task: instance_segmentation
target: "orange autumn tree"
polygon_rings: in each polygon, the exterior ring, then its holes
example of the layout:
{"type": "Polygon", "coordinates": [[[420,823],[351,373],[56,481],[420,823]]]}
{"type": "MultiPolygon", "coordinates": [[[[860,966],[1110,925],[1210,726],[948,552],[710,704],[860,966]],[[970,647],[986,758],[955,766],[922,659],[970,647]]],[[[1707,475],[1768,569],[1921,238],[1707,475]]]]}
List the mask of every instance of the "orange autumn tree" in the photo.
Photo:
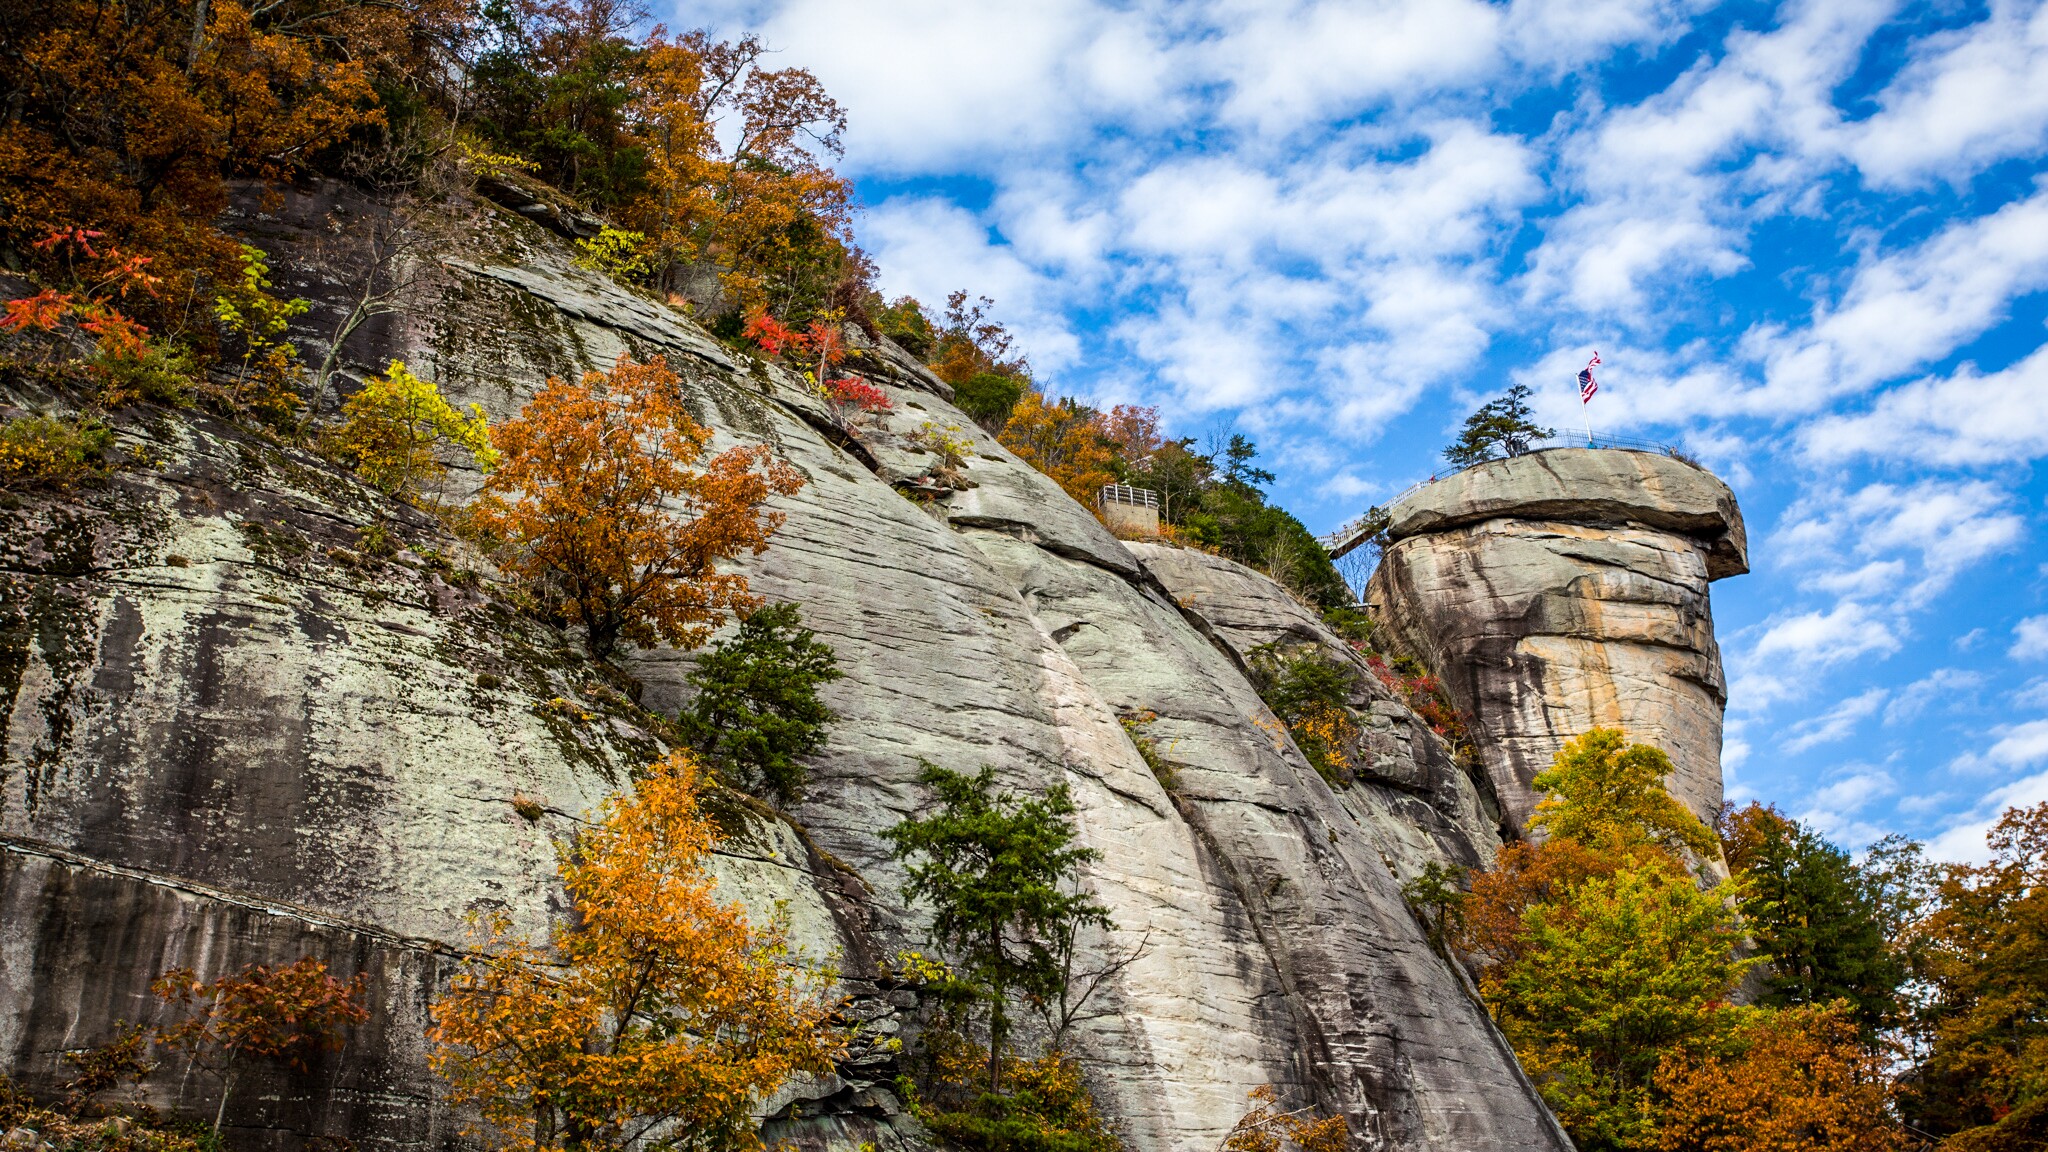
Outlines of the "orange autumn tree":
{"type": "Polygon", "coordinates": [[[157,1030],[157,1041],[186,1052],[194,1064],[215,1077],[222,1085],[212,1129],[216,1139],[239,1076],[248,1058],[274,1061],[305,1072],[316,1053],[341,1049],[349,1028],[369,1018],[362,1004],[363,976],[344,982],[330,975],[324,963],[309,956],[279,968],[256,965],[206,983],[188,969],[171,969],[152,982],[150,991],[167,1005],[186,1010],[183,1019],[157,1030]]]}
{"type": "Polygon", "coordinates": [[[648,235],[656,254],[670,267],[708,260],[722,267],[722,287],[743,313],[766,309],[777,315],[831,306],[829,294],[840,279],[863,272],[851,239],[852,186],[828,166],[840,153],[846,114],[810,73],[800,68],[771,69],[761,66],[767,51],[755,36],[729,42],[714,41],[701,31],[672,36],[659,27],[642,43],[627,112],[632,133],[646,156],[645,192],[626,206],[627,219],[648,235]]]}
{"type": "Polygon", "coordinates": [[[761,1147],[752,1109],[795,1074],[827,1074],[843,1045],[830,1023],[834,1007],[819,994],[827,978],[800,976],[781,928],[751,924],[739,904],[720,904],[703,862],[716,838],[696,798],[697,766],[679,752],[652,767],[630,797],[613,797],[574,843],[561,848],[560,872],[574,913],[554,929],[546,949],[511,934],[504,918],[484,925],[487,943],[432,1008],[431,1059],[457,1103],[477,1107],[485,1124],[477,1134],[494,1149],[614,1149],[638,1146],[647,1139],[694,1152],[751,1152],[761,1147]]]}
{"type": "Polygon", "coordinates": [[[59,262],[31,251],[31,242],[75,227],[94,229],[132,255],[149,258],[164,291],[133,304],[132,316],[153,328],[183,325],[190,300],[239,279],[238,247],[213,224],[226,206],[228,177],[286,178],[304,173],[313,160],[357,132],[383,123],[366,60],[379,60],[424,27],[398,28],[364,17],[369,6],[359,0],[323,5],[287,1],[248,6],[233,0],[140,0],[113,6],[98,0],[48,0],[13,7],[9,23],[12,111],[0,121],[0,243],[24,256],[32,279],[64,291],[71,284],[59,262]]]}
{"type": "Polygon", "coordinates": [[[1223,1142],[1223,1152],[1281,1152],[1290,1146],[1303,1152],[1344,1152],[1349,1143],[1349,1129],[1342,1117],[1314,1118],[1312,1110],[1290,1111],[1280,1107],[1276,1089],[1262,1084],[1248,1093],[1253,1106],[1233,1127],[1223,1142]]]}
{"type": "Polygon", "coordinates": [[[798,491],[802,478],[766,446],[730,448],[696,469],[712,435],[683,409],[680,381],[661,358],[638,364],[622,356],[610,372],[589,372],[576,384],[554,379],[516,417],[491,428],[491,441],[501,460],[471,514],[472,525],[496,547],[500,565],[534,592],[544,616],[582,626],[592,655],[607,658],[621,641],[696,646],[730,613],[758,606],[743,575],[718,571],[718,564],[746,552],[759,554],[784,517],[761,509],[769,497],[798,491]]]}
{"type": "Polygon", "coordinates": [[[1908,1025],[1924,1054],[1910,1081],[1907,1107],[1917,1126],[1941,1134],[1958,1133],[1956,1144],[1973,1149],[2019,1148],[2048,1125],[2048,955],[2048,802],[2006,811],[1987,836],[1991,859],[1980,865],[1942,865],[1929,913],[1910,930],[1921,958],[1915,968],[1926,998],[1908,1025]]]}
{"type": "Polygon", "coordinates": [[[1892,1088],[1885,1055],[1864,1045],[1844,1002],[1830,1006],[1756,1012],[1735,1034],[1729,1051],[1694,1060],[1668,1054],[1658,1067],[1655,1084],[1665,1098],[1656,1146],[1663,1152],[1900,1152],[1915,1145],[1891,1111],[1892,1088]]]}
{"type": "Polygon", "coordinates": [[[1017,403],[997,439],[1017,456],[1059,484],[1062,489],[1088,509],[1095,509],[1101,488],[1115,481],[1113,450],[1101,427],[1099,413],[1067,397],[1054,401],[1035,389],[1027,389],[1017,403]]]}

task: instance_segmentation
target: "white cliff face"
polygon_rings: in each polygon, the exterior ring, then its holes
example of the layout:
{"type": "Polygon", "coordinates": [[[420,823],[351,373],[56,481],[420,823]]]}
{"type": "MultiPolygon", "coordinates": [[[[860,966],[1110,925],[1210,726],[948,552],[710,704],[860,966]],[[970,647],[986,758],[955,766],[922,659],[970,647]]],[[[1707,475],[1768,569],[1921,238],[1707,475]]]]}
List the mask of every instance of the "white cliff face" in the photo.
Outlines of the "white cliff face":
{"type": "Polygon", "coordinates": [[[1670,754],[1675,770],[1668,787],[1701,817],[1710,819],[1722,801],[1720,754],[1726,691],[1707,593],[1709,581],[1748,570],[1741,512],[1726,486],[1702,469],[1661,454],[1620,450],[1556,449],[1484,464],[1425,487],[1393,507],[1387,550],[1369,585],[1368,598],[1405,647],[1438,668],[1460,706],[1472,714],[1474,735],[1508,818],[1519,827],[1534,810],[1530,783],[1566,741],[1593,727],[1620,727],[1631,740],[1655,744],[1670,754]]]}
{"type": "MultiPolygon", "coordinates": [[[[661,353],[684,375],[692,408],[725,445],[770,442],[807,478],[769,552],[746,565],[757,593],[797,603],[848,674],[826,693],[840,717],[789,824],[731,805],[737,834],[717,861],[724,889],[766,915],[782,905],[806,955],[835,958],[872,1039],[915,1027],[914,999],[882,967],[898,948],[923,947],[924,912],[899,898],[902,872],[878,834],[928,802],[915,780],[921,759],[964,770],[991,763],[1012,790],[1071,786],[1085,842],[1103,853],[1085,879],[1118,922],[1113,945],[1145,945],[1076,1043],[1109,1112],[1143,1152],[1213,1150],[1260,1084],[1348,1117],[1357,1148],[1470,1150],[1568,1148],[1484,1014],[1425,941],[1397,886],[1426,859],[1484,860],[1494,843],[1480,793],[1400,704],[1369,700],[1376,779],[1333,792],[1271,721],[1239,663],[1261,629],[1321,629],[1264,578],[1224,562],[1127,549],[1055,486],[975,429],[940,384],[888,346],[866,349],[853,366],[887,388],[894,410],[850,441],[798,380],[723,349],[680,315],[569,265],[565,246],[529,223],[483,209],[468,250],[444,253],[438,300],[364,336],[349,358],[376,369],[394,358],[502,419],[551,376],[661,353]],[[898,491],[935,462],[911,437],[926,420],[973,436],[965,486],[914,500],[898,491]],[[1175,773],[1171,790],[1154,777],[1118,720],[1143,709],[1175,773]]],[[[384,1024],[316,1075],[247,1094],[242,1126],[386,1145],[447,1144],[452,1129],[421,1062],[420,1023],[469,909],[504,907],[536,930],[561,909],[550,838],[661,750],[654,719],[686,701],[689,653],[637,651],[616,684],[562,640],[493,606],[488,578],[472,588],[420,556],[457,547],[420,516],[406,528],[416,566],[344,561],[372,498],[316,460],[270,448],[279,464],[251,473],[248,437],[171,420],[172,463],[121,478],[101,502],[45,502],[10,512],[9,540],[62,520],[92,546],[49,544],[8,556],[0,651],[5,836],[0,905],[35,929],[0,949],[0,1065],[40,1085],[57,1076],[56,1054],[136,1016],[148,977],[175,963],[216,972],[316,951],[340,972],[369,971],[384,1024]],[[69,966],[80,956],[112,957],[119,981],[98,981],[69,966]],[[288,524],[302,543],[264,546],[245,524],[288,524]],[[546,801],[537,823],[512,809],[515,793],[546,801]]],[[[888,1092],[891,1056],[871,1043],[770,1132],[812,1147],[905,1146],[921,1139],[888,1092]]],[[[252,227],[291,290],[329,306],[310,244],[329,202],[297,195],[252,227]]]]}

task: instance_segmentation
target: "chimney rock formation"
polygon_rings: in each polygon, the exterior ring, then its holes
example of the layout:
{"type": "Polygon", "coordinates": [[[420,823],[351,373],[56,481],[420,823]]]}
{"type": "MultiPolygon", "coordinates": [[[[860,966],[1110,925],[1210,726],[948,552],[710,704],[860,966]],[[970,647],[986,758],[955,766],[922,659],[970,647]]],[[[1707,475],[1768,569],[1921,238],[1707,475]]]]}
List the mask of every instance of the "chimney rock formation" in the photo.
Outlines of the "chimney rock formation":
{"type": "Polygon", "coordinates": [[[1748,571],[1741,511],[1727,486],[1703,469],[1671,456],[1641,451],[1568,447],[1491,461],[1424,486],[1392,505],[1386,552],[1367,595],[1402,647],[1425,658],[1473,720],[1473,736],[1511,826],[1522,826],[1535,807],[1531,783],[1565,741],[1595,726],[1621,727],[1630,739],[1663,747],[1675,765],[1670,790],[1703,818],[1711,817],[1723,800],[1720,761],[1725,683],[1709,605],[1708,582],[1748,571]]]}

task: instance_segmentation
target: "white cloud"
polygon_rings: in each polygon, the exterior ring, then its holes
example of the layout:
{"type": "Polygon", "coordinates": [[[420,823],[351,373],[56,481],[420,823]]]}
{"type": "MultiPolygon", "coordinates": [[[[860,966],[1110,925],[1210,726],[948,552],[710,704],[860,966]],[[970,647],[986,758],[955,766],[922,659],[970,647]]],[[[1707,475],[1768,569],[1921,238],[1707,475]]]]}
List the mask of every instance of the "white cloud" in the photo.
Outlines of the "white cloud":
{"type": "Polygon", "coordinates": [[[1697,272],[1723,278],[1747,266],[1747,218],[1756,201],[1802,194],[1837,155],[1840,115],[1832,101],[1832,90],[1856,67],[1864,42],[1895,6],[1890,0],[1811,0],[1787,5],[1781,24],[1767,33],[1734,32],[1721,59],[1701,62],[1669,87],[1636,105],[1615,111],[1566,136],[1562,144],[1568,177],[1588,193],[1547,230],[1524,282],[1525,297],[1585,313],[1644,321],[1650,283],[1683,281],[1697,272]],[[1746,163],[1735,162],[1753,149],[1758,153],[1746,163]]]}
{"type": "Polygon", "coordinates": [[[1810,672],[1865,656],[1886,656],[1899,649],[1901,642],[1888,617],[1856,601],[1842,601],[1830,609],[1781,616],[1767,623],[1758,639],[1735,659],[1736,674],[1730,687],[1730,707],[1754,709],[1778,700],[1799,697],[1811,688],[1810,672]]]}
{"type": "Polygon", "coordinates": [[[1746,398],[1754,412],[1783,415],[1810,412],[1834,397],[1858,392],[1942,358],[2005,317],[2012,298],[2048,286],[2048,189],[1985,216],[1960,220],[1910,250],[1865,261],[1839,303],[1818,308],[1809,326],[1797,331],[1758,329],[1749,343],[1765,366],[1767,386],[1746,398]]]}
{"type": "Polygon", "coordinates": [[[1812,492],[1791,511],[1770,542],[1774,554],[1793,558],[1803,567],[1821,569],[1815,585],[1849,595],[1870,596],[1895,588],[1903,607],[1924,605],[1966,569],[2019,543],[2025,532],[2025,518],[2012,510],[2010,494],[1990,482],[1926,479],[1907,485],[1874,482],[1851,493],[1823,489],[1812,492]]]}
{"type": "Polygon", "coordinates": [[[1664,0],[1514,0],[1506,18],[1505,33],[1514,54],[1533,63],[1557,67],[1596,58],[1621,45],[1649,46],[1667,44],[1685,33],[1692,11],[1710,6],[1703,2],[1668,2],[1664,0]]]}
{"type": "Polygon", "coordinates": [[[2048,656],[2048,615],[2038,615],[2021,620],[2013,629],[2015,639],[2008,651],[2008,657],[2017,660],[2037,660],[2048,656]]]}
{"type": "Polygon", "coordinates": [[[953,289],[969,287],[996,300],[995,315],[1011,327],[1037,367],[1056,369],[1080,358],[1079,340],[1060,308],[1058,285],[1024,260],[1012,246],[994,240],[986,227],[969,211],[941,199],[900,197],[883,202],[869,213],[862,235],[881,267],[881,286],[886,295],[911,294],[933,308],[942,303],[953,289]]]}
{"type": "Polygon", "coordinates": [[[759,31],[785,62],[811,70],[849,111],[848,166],[855,172],[917,173],[994,167],[1008,157],[1048,150],[1063,152],[1094,143],[1094,126],[1110,122],[1165,126],[1186,115],[1183,81],[1177,74],[1170,6],[1120,5],[1078,0],[1038,0],[1029,4],[935,0],[894,0],[887,4],[848,4],[825,0],[797,0],[765,5],[713,2],[707,7],[692,5],[682,20],[759,31]]]}
{"type": "Polygon", "coordinates": [[[1855,127],[1849,151],[1865,175],[1877,184],[1900,185],[1932,180],[1958,181],[2007,156],[2037,154],[2048,142],[2048,4],[1992,0],[1988,20],[1926,38],[1915,49],[1915,58],[1878,97],[1882,110],[1855,127]]]}
{"type": "Polygon", "coordinates": [[[1244,0],[1225,0],[1208,8],[1211,33],[1198,53],[1200,73],[1228,85],[1222,117],[1264,135],[1285,135],[1308,123],[1346,117],[1384,100],[1409,99],[1477,78],[1498,65],[1499,9],[1476,0],[1369,0],[1365,3],[1341,3],[1328,0],[1275,4],[1244,0]]]}
{"type": "Polygon", "coordinates": [[[1859,765],[1848,768],[1804,799],[1797,818],[1832,840],[1850,843],[1866,843],[1883,835],[1882,829],[1856,817],[1874,802],[1892,795],[1897,791],[1897,784],[1888,773],[1879,769],[1859,765]]]}
{"type": "Polygon", "coordinates": [[[1839,460],[1854,456],[1917,461],[1938,465],[1982,465],[2028,460],[2048,454],[2048,346],[2003,370],[1985,375],[1967,363],[1949,377],[1923,379],[1883,393],[1866,413],[1825,417],[1805,427],[1799,435],[1803,449],[1818,460],[1839,460]]]}
{"type": "MultiPolygon", "coordinates": [[[[1991,850],[1984,837],[2008,808],[2031,808],[2048,800],[2048,773],[2035,773],[1996,787],[1967,812],[1956,818],[1941,833],[1927,841],[1927,855],[1937,860],[1976,864],[1991,858],[1991,850]]],[[[2005,731],[2005,738],[1993,747],[1993,759],[2004,765],[2035,765],[2048,756],[2048,719],[2038,719],[2034,722],[2005,731]]]]}
{"type": "Polygon", "coordinates": [[[1873,688],[1841,702],[1824,714],[1792,725],[1790,738],[1783,743],[1782,750],[1788,754],[1796,754],[1821,744],[1838,741],[1847,737],[1861,721],[1875,714],[1884,704],[1889,694],[1885,688],[1873,688]]]}
{"type": "Polygon", "coordinates": [[[1983,673],[1952,668],[1939,669],[1897,691],[1884,710],[1884,723],[1889,726],[1915,719],[1938,701],[1946,701],[1948,710],[1974,700],[1987,681],[1983,673]]]}

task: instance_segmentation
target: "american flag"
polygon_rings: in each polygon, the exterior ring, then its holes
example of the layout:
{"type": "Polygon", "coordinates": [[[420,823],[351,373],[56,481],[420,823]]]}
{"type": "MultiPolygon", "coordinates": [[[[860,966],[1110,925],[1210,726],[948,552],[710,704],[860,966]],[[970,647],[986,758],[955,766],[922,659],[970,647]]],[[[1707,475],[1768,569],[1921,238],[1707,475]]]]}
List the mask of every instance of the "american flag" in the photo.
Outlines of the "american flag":
{"type": "Polygon", "coordinates": [[[1598,389],[1592,371],[1593,367],[1602,363],[1596,351],[1587,365],[1578,375],[1582,405],[1589,402],[1598,389]]]}

